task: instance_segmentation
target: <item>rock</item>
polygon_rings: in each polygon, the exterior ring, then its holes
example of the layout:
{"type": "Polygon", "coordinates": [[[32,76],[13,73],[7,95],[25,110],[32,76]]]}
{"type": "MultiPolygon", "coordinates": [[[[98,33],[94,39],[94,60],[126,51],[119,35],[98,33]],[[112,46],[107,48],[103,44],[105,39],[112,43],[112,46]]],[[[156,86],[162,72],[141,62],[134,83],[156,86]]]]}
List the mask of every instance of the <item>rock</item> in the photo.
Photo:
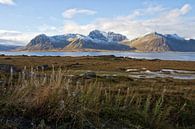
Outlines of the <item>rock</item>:
{"type": "Polygon", "coordinates": [[[79,63],[76,63],[72,64],[66,65],[66,67],[71,68],[77,68],[82,66],[84,65],[79,63]]]}
{"type": "Polygon", "coordinates": [[[5,81],[0,80],[0,84],[1,86],[4,82],[5,81]]]}
{"type": "Polygon", "coordinates": [[[110,75],[105,75],[104,78],[110,80],[114,80],[114,76],[110,75]]]}
{"type": "Polygon", "coordinates": [[[116,58],[116,56],[114,55],[99,55],[101,56],[97,56],[99,57],[112,58],[116,58]]]}
{"type": "Polygon", "coordinates": [[[45,70],[49,69],[49,65],[46,64],[44,65],[37,66],[38,69],[42,69],[45,70]]]}
{"type": "Polygon", "coordinates": [[[83,77],[88,79],[95,78],[97,77],[95,72],[89,71],[81,75],[83,77]]]}
{"type": "Polygon", "coordinates": [[[19,71],[14,65],[6,64],[0,64],[0,71],[6,72],[10,72],[12,68],[13,72],[15,72],[19,71]]]}

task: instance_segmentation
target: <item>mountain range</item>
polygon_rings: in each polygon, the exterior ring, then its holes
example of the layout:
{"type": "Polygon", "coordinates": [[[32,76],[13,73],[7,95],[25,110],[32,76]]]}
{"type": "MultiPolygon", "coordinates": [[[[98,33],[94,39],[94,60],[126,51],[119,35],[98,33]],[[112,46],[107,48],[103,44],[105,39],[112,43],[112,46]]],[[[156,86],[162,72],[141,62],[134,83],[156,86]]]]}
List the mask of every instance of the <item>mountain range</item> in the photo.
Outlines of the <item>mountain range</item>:
{"type": "Polygon", "coordinates": [[[20,47],[22,46],[19,45],[15,45],[13,44],[17,44],[19,43],[14,41],[8,40],[6,40],[0,39],[0,51],[6,51],[15,50],[19,48],[20,47]]]}
{"type": "Polygon", "coordinates": [[[58,51],[59,50],[63,51],[72,50],[106,50],[127,51],[132,51],[153,52],[177,51],[184,52],[195,52],[195,40],[193,39],[186,40],[186,39],[181,37],[176,34],[166,34],[164,35],[156,32],[147,34],[145,35],[132,40],[130,40],[124,35],[112,32],[105,32],[97,30],[92,30],[87,36],[80,34],[68,34],[64,35],[48,36],[44,34],[39,35],[32,39],[26,46],[19,49],[17,50],[32,51],[49,51],[54,50],[58,51]]]}
{"type": "Polygon", "coordinates": [[[79,34],[72,34],[53,36],[47,36],[44,34],[39,35],[37,36],[33,39],[30,42],[24,49],[25,50],[51,50],[55,49],[66,50],[72,50],[79,49],[77,50],[86,49],[106,50],[131,50],[133,49],[123,43],[122,45],[122,41],[127,40],[127,37],[123,35],[111,32],[106,33],[98,30],[93,30],[95,31],[91,31],[88,36],[86,36],[79,34]]]}

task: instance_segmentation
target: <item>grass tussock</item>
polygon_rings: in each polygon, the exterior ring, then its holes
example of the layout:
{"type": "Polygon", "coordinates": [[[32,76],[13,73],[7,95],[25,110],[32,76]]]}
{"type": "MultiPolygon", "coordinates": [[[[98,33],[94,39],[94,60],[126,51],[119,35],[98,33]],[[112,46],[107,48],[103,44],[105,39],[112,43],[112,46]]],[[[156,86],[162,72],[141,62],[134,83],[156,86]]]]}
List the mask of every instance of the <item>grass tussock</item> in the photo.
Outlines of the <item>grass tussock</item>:
{"type": "Polygon", "coordinates": [[[46,73],[43,71],[37,71],[33,69],[29,70],[24,69],[22,73],[15,75],[11,73],[9,78],[4,78],[8,81],[2,84],[0,100],[0,128],[4,128],[39,129],[76,129],[80,128],[87,129],[117,129],[121,128],[137,129],[193,129],[195,125],[195,104],[194,100],[190,100],[186,94],[175,96],[177,95],[172,96],[168,94],[169,89],[164,88],[157,92],[156,93],[154,87],[149,91],[142,93],[138,92],[135,87],[131,87],[130,83],[118,84],[103,83],[97,78],[87,81],[81,77],[73,78],[75,77],[66,76],[68,71],[63,71],[60,69],[54,71],[54,67],[51,73],[46,73]]]}

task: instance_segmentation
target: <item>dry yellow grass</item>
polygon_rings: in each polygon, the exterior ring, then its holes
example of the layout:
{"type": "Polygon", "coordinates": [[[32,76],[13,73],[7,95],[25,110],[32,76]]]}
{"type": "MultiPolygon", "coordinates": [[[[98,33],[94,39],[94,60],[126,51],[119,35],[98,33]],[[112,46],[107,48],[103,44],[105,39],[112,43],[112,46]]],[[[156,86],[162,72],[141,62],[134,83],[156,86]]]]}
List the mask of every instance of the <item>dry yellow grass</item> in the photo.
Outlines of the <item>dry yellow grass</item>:
{"type": "MultiPolygon", "coordinates": [[[[87,128],[91,129],[96,128],[128,128],[139,129],[143,128],[154,129],[178,129],[193,128],[195,123],[194,110],[195,104],[193,99],[189,99],[194,91],[193,89],[186,89],[186,92],[180,89],[169,89],[169,86],[165,87],[159,86],[155,87],[155,85],[148,87],[143,86],[137,87],[130,85],[128,81],[121,83],[113,83],[109,80],[102,80],[102,78],[97,78],[86,80],[80,76],[75,79],[67,76],[67,72],[60,69],[56,70],[53,68],[52,73],[41,73],[45,76],[40,76],[40,72],[32,70],[31,71],[25,70],[20,76],[10,77],[14,79],[3,86],[5,88],[10,86],[1,94],[0,103],[0,112],[4,118],[0,118],[1,119],[10,119],[10,116],[16,119],[28,119],[33,123],[35,127],[48,128],[48,127],[56,129],[61,128],[87,128]]],[[[19,128],[24,128],[21,123],[17,123],[19,128]]],[[[0,126],[4,127],[8,125],[4,124],[0,126]]],[[[34,127],[30,125],[30,129],[34,127]]]]}

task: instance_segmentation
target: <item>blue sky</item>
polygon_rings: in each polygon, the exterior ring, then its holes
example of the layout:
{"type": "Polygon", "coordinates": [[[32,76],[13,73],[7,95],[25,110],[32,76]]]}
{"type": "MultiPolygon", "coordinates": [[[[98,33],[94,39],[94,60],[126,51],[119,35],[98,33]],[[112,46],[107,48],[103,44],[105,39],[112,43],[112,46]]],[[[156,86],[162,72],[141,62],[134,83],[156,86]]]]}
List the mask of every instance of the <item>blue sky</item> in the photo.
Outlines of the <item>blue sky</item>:
{"type": "Polygon", "coordinates": [[[11,40],[15,40],[24,43],[26,43],[37,34],[44,33],[50,35],[70,33],[79,33],[87,35],[91,30],[95,29],[99,29],[103,31],[113,31],[127,35],[131,39],[142,35],[150,32],[157,31],[161,33],[176,33],[187,38],[195,38],[195,0],[126,0],[0,0],[0,39],[11,40]]]}

